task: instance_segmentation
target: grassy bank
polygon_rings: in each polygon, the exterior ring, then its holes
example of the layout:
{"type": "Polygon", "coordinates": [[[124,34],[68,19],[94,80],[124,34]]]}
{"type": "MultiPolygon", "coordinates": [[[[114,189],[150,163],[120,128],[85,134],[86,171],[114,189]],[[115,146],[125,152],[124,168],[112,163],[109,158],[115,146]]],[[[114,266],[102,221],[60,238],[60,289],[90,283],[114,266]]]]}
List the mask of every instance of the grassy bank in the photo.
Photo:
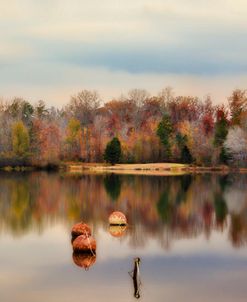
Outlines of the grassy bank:
{"type": "Polygon", "coordinates": [[[190,166],[185,164],[171,163],[159,163],[137,164],[117,164],[113,166],[111,165],[96,163],[66,163],[67,171],[74,173],[86,172],[85,171],[97,173],[110,173],[125,174],[160,175],[181,175],[187,173],[207,173],[214,172],[223,173],[236,172],[247,173],[247,168],[235,169],[231,168],[227,166],[203,167],[195,166],[190,166]]]}

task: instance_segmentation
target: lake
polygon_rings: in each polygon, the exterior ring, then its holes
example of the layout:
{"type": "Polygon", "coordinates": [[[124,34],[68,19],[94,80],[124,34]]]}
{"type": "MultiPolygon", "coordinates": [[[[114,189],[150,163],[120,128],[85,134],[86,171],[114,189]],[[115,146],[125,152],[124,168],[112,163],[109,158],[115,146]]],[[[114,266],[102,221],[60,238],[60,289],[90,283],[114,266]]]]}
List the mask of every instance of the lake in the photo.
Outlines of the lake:
{"type": "Polygon", "coordinates": [[[0,177],[0,302],[17,302],[118,301],[136,301],[139,296],[141,301],[225,301],[246,301],[247,290],[247,175],[242,174],[222,175],[211,174],[172,176],[97,175],[35,172],[29,173],[13,173],[1,172],[0,177]],[[97,244],[97,256],[73,255],[70,232],[73,225],[81,220],[90,225],[97,244]],[[115,209],[125,213],[129,223],[128,228],[108,228],[108,217],[115,209]],[[133,269],[134,257],[140,257],[140,281],[137,294],[134,290],[133,281],[130,273],[133,269]]]}

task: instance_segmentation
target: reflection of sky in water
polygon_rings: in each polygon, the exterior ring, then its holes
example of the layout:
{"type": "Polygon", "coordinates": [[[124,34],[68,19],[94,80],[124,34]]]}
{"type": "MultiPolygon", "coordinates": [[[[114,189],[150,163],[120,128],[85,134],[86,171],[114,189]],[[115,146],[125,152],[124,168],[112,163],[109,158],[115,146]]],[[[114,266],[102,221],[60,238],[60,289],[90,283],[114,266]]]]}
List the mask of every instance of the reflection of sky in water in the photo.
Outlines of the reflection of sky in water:
{"type": "MultiPolygon", "coordinates": [[[[131,213],[132,224],[124,237],[118,238],[112,237],[108,232],[107,224],[99,214],[113,208],[106,199],[111,195],[116,199],[115,203],[121,206],[121,201],[133,194],[132,190],[140,190],[141,182],[130,184],[123,179],[121,193],[114,193],[106,195],[101,191],[101,207],[98,212],[92,207],[92,216],[88,216],[95,237],[97,241],[97,259],[95,264],[87,271],[75,265],[72,258],[72,250],[70,240],[70,228],[77,216],[72,219],[66,216],[66,203],[62,202],[52,213],[42,210],[40,214],[35,206],[37,201],[32,201],[32,210],[29,214],[33,216],[34,223],[20,236],[9,230],[12,226],[1,215],[0,256],[0,300],[5,302],[54,301],[134,301],[132,281],[128,273],[133,267],[133,258],[137,256],[141,257],[141,301],[245,301],[247,292],[246,284],[247,276],[247,247],[245,243],[245,224],[246,192],[243,188],[246,178],[238,179],[238,186],[233,182],[222,193],[217,178],[201,182],[192,183],[184,196],[188,205],[185,216],[178,216],[185,211],[184,205],[177,206],[172,211],[172,219],[162,225],[153,213],[153,223],[149,216],[146,224],[150,224],[151,231],[140,218],[140,209],[137,201],[133,209],[125,209],[131,213]],[[215,219],[215,208],[213,208],[212,217],[210,224],[210,236],[203,231],[208,222],[207,214],[204,222],[200,222],[201,213],[210,213],[208,203],[214,204],[215,200],[201,198],[207,193],[203,191],[211,185],[211,191],[224,195],[227,205],[230,201],[229,196],[237,196],[238,191],[241,197],[241,208],[236,200],[231,202],[223,227],[218,228],[215,219]],[[237,231],[241,231],[241,245],[234,246],[230,237],[233,220],[237,214],[242,215],[240,221],[235,222],[237,231]],[[195,220],[190,218],[196,214],[199,222],[199,231],[182,233],[179,227],[182,219],[184,228],[189,226],[184,222],[185,218],[196,228],[195,220]],[[202,192],[195,203],[191,199],[199,184],[202,192]],[[42,232],[37,231],[39,224],[36,220],[39,215],[44,216],[42,232]],[[171,241],[168,245],[164,244],[164,238],[171,241]],[[142,235],[141,245],[139,239],[142,235]]],[[[13,211],[18,213],[16,217],[20,217],[20,206],[16,209],[7,207],[8,203],[18,203],[16,195],[9,201],[3,200],[3,196],[7,197],[9,191],[2,184],[0,199],[2,212],[10,218],[13,211]]],[[[16,182],[12,179],[22,196],[31,196],[29,190],[23,189],[23,184],[20,179],[16,182]]],[[[181,194],[178,183],[174,182],[170,193],[178,199],[181,194]]],[[[65,194],[66,181],[58,188],[65,194]]],[[[162,184],[158,195],[162,195],[166,188],[162,184]]],[[[102,180],[99,181],[98,191],[102,190],[102,180]]],[[[77,196],[74,191],[76,187],[72,187],[74,192],[66,196],[77,196]]],[[[156,209],[157,200],[149,211],[156,209]]],[[[143,206],[147,205],[143,196],[143,206]]],[[[86,184],[91,183],[95,180],[91,179],[86,184]]],[[[43,184],[38,182],[40,188],[43,184]]],[[[69,184],[73,186],[71,179],[69,184]]]]}
{"type": "Polygon", "coordinates": [[[206,301],[210,300],[217,301],[244,301],[244,297],[247,292],[245,282],[247,275],[247,249],[235,250],[228,242],[225,235],[214,233],[208,242],[201,236],[191,240],[180,240],[174,244],[170,251],[165,251],[152,239],[145,248],[131,248],[126,241],[121,241],[117,238],[112,238],[104,229],[99,229],[96,236],[98,246],[96,264],[87,271],[73,265],[69,233],[63,226],[59,225],[48,229],[40,236],[30,234],[20,239],[14,240],[7,236],[2,236],[1,241],[0,279],[1,301],[66,301],[116,301],[128,301],[132,301],[132,285],[131,280],[127,272],[132,269],[132,259],[137,255],[141,257],[141,275],[142,281],[141,292],[143,301],[164,301],[164,297],[170,301],[182,299],[186,301],[206,301]]]}

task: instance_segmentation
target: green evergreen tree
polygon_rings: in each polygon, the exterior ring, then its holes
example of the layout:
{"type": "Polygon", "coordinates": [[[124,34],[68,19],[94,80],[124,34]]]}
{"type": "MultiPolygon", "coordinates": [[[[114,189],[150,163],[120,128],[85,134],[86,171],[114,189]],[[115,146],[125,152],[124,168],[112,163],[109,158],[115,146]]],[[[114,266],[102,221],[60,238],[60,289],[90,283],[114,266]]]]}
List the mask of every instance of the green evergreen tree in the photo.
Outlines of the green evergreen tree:
{"type": "Polygon", "coordinates": [[[231,158],[231,156],[227,149],[223,146],[221,149],[221,151],[219,157],[220,163],[225,164],[229,163],[228,162],[231,158]]]}
{"type": "Polygon", "coordinates": [[[181,159],[182,163],[191,164],[193,161],[193,159],[189,149],[186,144],[182,149],[181,154],[181,159]]]}
{"type": "Polygon", "coordinates": [[[222,163],[227,163],[228,159],[228,156],[226,150],[223,145],[225,141],[228,134],[228,121],[225,114],[224,110],[220,109],[218,109],[217,114],[217,119],[215,125],[214,143],[215,147],[218,147],[220,152],[219,157],[219,162],[222,163]]]}
{"type": "Polygon", "coordinates": [[[186,163],[189,164],[193,162],[193,159],[189,149],[187,145],[186,146],[187,140],[188,140],[186,135],[182,135],[179,131],[176,136],[176,140],[179,150],[180,148],[181,157],[180,159],[182,163],[186,163]]]}
{"type": "Polygon", "coordinates": [[[161,122],[159,124],[156,133],[160,139],[161,143],[164,145],[165,149],[165,156],[169,159],[171,155],[171,146],[170,139],[173,132],[173,128],[170,116],[167,114],[166,113],[163,117],[161,122]]]}
{"type": "Polygon", "coordinates": [[[121,144],[118,138],[116,137],[114,137],[107,145],[104,154],[104,160],[107,162],[112,164],[113,165],[120,162],[121,154],[121,144]]]}
{"type": "Polygon", "coordinates": [[[222,114],[217,120],[215,125],[215,129],[214,144],[217,147],[222,146],[227,136],[228,132],[228,122],[224,114],[222,114]]]}

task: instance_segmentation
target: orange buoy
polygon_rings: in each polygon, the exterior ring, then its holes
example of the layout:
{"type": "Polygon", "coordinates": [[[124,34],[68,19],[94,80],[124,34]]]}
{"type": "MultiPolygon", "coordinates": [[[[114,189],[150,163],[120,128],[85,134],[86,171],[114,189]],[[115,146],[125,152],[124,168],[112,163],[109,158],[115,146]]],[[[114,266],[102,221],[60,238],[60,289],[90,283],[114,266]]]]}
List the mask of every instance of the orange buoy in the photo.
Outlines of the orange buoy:
{"type": "Polygon", "coordinates": [[[72,228],[71,232],[72,238],[73,239],[81,235],[86,235],[87,237],[91,236],[91,228],[86,224],[82,222],[75,224],[72,228]]]}
{"type": "Polygon", "coordinates": [[[125,235],[125,230],[126,232],[127,226],[125,225],[110,225],[109,229],[109,233],[114,237],[123,237],[121,236],[125,235]]]}
{"type": "Polygon", "coordinates": [[[96,255],[91,253],[75,253],[74,251],[73,256],[73,260],[76,265],[85,269],[86,270],[88,270],[91,266],[95,264],[96,260],[96,255]]]}
{"type": "Polygon", "coordinates": [[[86,253],[90,253],[94,254],[96,250],[96,240],[91,236],[80,235],[72,242],[74,252],[86,253]]]}
{"type": "Polygon", "coordinates": [[[112,225],[125,225],[127,224],[127,220],[125,216],[122,212],[116,211],[112,213],[109,217],[109,224],[112,225]]]}

